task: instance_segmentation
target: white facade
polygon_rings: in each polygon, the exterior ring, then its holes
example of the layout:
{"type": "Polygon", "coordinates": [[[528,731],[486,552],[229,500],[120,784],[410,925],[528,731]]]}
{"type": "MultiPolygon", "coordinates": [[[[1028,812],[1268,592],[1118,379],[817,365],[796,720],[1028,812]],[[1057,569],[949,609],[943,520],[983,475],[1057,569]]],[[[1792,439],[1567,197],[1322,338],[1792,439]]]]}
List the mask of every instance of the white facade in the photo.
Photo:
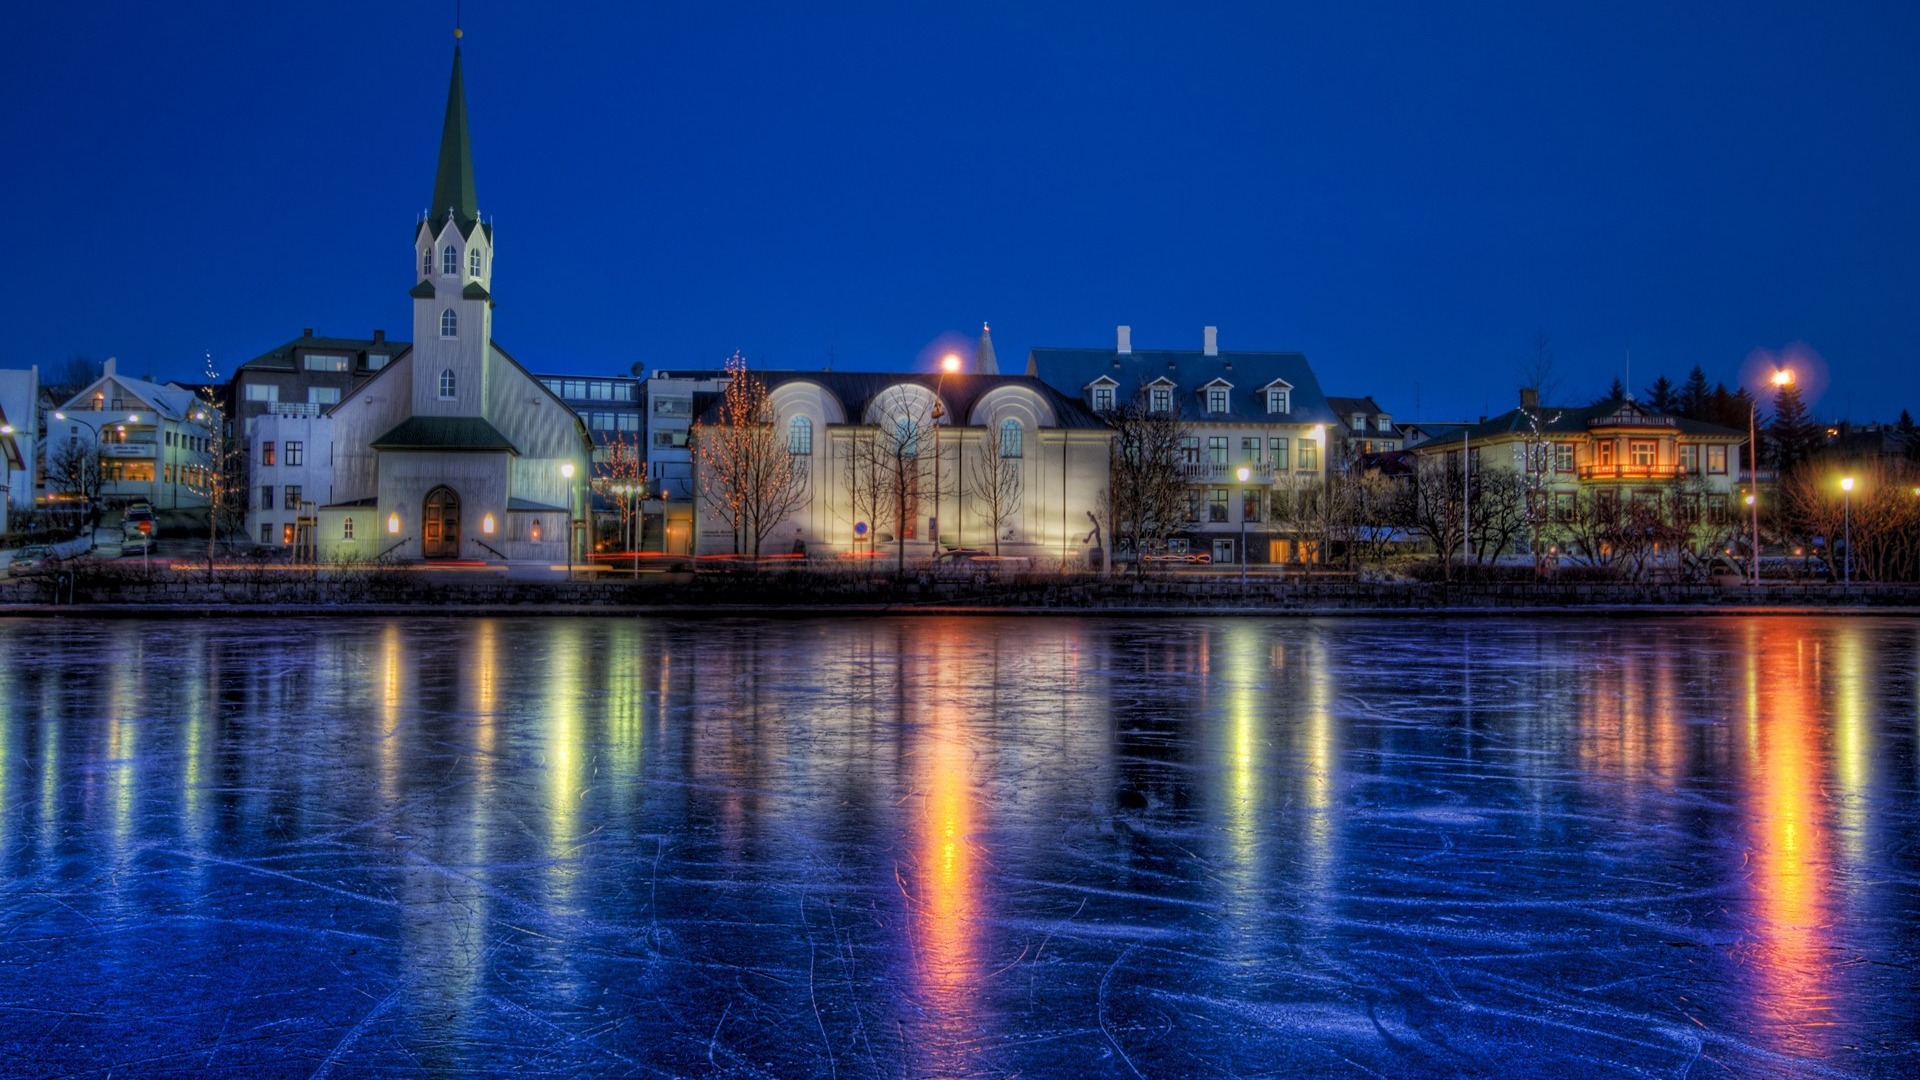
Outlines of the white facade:
{"type": "Polygon", "coordinates": [[[313,518],[317,507],[333,503],[333,421],[303,409],[269,413],[253,419],[254,433],[250,441],[248,478],[251,484],[245,528],[246,535],[262,545],[283,546],[294,545],[303,503],[306,517],[313,518]]]}
{"type": "Polygon", "coordinates": [[[23,518],[31,515],[35,499],[35,473],[39,443],[39,421],[37,410],[39,391],[39,372],[37,366],[22,370],[0,370],[0,536],[12,531],[16,513],[23,518]]]}
{"type": "Polygon", "coordinates": [[[111,508],[145,500],[157,509],[207,506],[210,487],[210,435],[219,429],[220,417],[212,406],[178,384],[159,384],[118,375],[112,358],[105,362],[105,373],[48,417],[45,444],[49,496],[56,495],[58,464],[64,457],[91,448],[101,467],[100,501],[111,508]]]}

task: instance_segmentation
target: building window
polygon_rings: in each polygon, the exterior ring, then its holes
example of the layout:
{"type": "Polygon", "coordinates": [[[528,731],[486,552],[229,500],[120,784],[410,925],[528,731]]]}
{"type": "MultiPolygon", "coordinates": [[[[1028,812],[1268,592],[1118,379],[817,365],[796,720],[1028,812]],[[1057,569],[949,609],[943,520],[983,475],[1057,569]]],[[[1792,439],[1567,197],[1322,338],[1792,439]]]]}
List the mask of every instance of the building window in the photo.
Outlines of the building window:
{"type": "Polygon", "coordinates": [[[287,441],[285,445],[285,464],[289,466],[297,466],[303,464],[303,454],[304,444],[300,441],[287,441]]]}
{"type": "Polygon", "coordinates": [[[1248,463],[1256,465],[1260,463],[1260,456],[1261,440],[1257,437],[1243,437],[1241,442],[1242,460],[1248,463]]]}
{"type": "Polygon", "coordinates": [[[1005,458],[1019,458],[1023,456],[1023,427],[1018,419],[1009,418],[1001,425],[1000,440],[1000,457],[1005,458]]]}
{"type": "Polygon", "coordinates": [[[281,545],[291,545],[294,540],[294,535],[295,525],[289,524],[282,524],[281,545]]]}
{"type": "Polygon", "coordinates": [[[1575,471],[1574,459],[1575,449],[1573,445],[1562,443],[1554,446],[1555,462],[1555,472],[1571,474],[1575,471]]]}
{"type": "Polygon", "coordinates": [[[810,455],[812,451],[812,424],[810,419],[804,416],[795,416],[789,423],[789,452],[793,455],[810,455]]]}
{"type": "Polygon", "coordinates": [[[440,322],[440,333],[442,338],[452,338],[457,336],[458,317],[455,309],[449,308],[443,311],[440,322]]]}
{"type": "Polygon", "coordinates": [[[1195,523],[1201,521],[1202,507],[1202,491],[1197,488],[1188,488],[1187,497],[1186,522],[1195,523]]]}
{"type": "Polygon", "coordinates": [[[468,274],[473,277],[480,277],[482,272],[482,255],[477,245],[469,249],[468,258],[468,274]]]}
{"type": "Polygon", "coordinates": [[[1102,385],[1094,387],[1092,396],[1093,408],[1096,412],[1102,412],[1111,411],[1114,407],[1114,387],[1102,385]]]}
{"type": "Polygon", "coordinates": [[[245,387],[245,400],[271,403],[278,401],[278,389],[277,385],[250,383],[245,387]]]}
{"type": "Polygon", "coordinates": [[[1286,470],[1289,466],[1289,440],[1285,438],[1270,438],[1269,443],[1269,462],[1275,470],[1286,470]]]}
{"type": "Polygon", "coordinates": [[[328,405],[337,404],[341,398],[341,390],[336,387],[309,387],[309,403],[316,405],[328,405]]]}
{"type": "Polygon", "coordinates": [[[1250,488],[1243,490],[1243,504],[1242,509],[1243,521],[1250,523],[1260,522],[1261,518],[1261,493],[1259,488],[1250,488]]]}
{"type": "Polygon", "coordinates": [[[378,371],[383,369],[389,361],[391,355],[385,354],[370,353],[367,357],[367,366],[370,371],[378,371]]]}
{"type": "Polygon", "coordinates": [[[1684,445],[1679,448],[1679,461],[1683,473],[1691,474],[1699,472],[1699,447],[1692,445],[1684,445]]]}
{"type": "Polygon", "coordinates": [[[1224,468],[1228,462],[1228,438],[1224,436],[1209,436],[1208,441],[1208,463],[1216,468],[1224,468]]]}
{"type": "Polygon", "coordinates": [[[273,466],[276,462],[275,443],[271,441],[266,441],[262,443],[262,457],[261,462],[263,466],[273,466]]]}
{"type": "Polygon", "coordinates": [[[1708,494],[1706,498],[1706,516],[1709,523],[1715,525],[1725,524],[1728,518],[1728,497],[1723,494],[1708,494]]]}
{"type": "Polygon", "coordinates": [[[432,249],[429,247],[422,250],[422,257],[421,272],[423,276],[430,276],[432,273],[432,249]]]}
{"type": "Polygon", "coordinates": [[[1288,390],[1283,389],[1271,388],[1266,391],[1266,411],[1270,414],[1280,414],[1289,412],[1288,390]]]}
{"type": "Polygon", "coordinates": [[[1297,442],[1296,466],[1299,471],[1306,472],[1316,471],[1318,467],[1318,451],[1317,440],[1310,438],[1299,438],[1297,442]]]}
{"type": "Polygon", "coordinates": [[[443,400],[450,400],[456,397],[456,380],[454,371],[450,368],[444,370],[439,378],[438,397],[443,400]]]}
{"type": "Polygon", "coordinates": [[[1197,436],[1183,436],[1180,443],[1181,463],[1187,465],[1198,465],[1200,461],[1200,443],[1197,436]]]}
{"type": "Polygon", "coordinates": [[[259,509],[266,510],[270,510],[274,508],[273,494],[274,488],[270,485],[263,485],[260,489],[260,504],[259,509]]]}
{"type": "Polygon", "coordinates": [[[1728,472],[1727,455],[1727,447],[1723,446],[1706,446],[1707,472],[1713,474],[1724,474],[1728,472]]]}
{"type": "Polygon", "coordinates": [[[1573,521],[1575,509],[1575,493],[1566,491],[1553,492],[1553,506],[1552,511],[1554,520],[1563,523],[1573,521]]]}
{"type": "Polygon", "coordinates": [[[450,243],[442,251],[442,274],[446,276],[456,276],[459,271],[459,255],[457,247],[450,243]]]}
{"type": "Polygon", "coordinates": [[[1597,444],[1597,466],[1606,469],[1611,469],[1615,463],[1615,443],[1609,439],[1597,444]]]}
{"type": "Polygon", "coordinates": [[[272,545],[272,524],[263,522],[260,526],[260,543],[263,545],[272,545]]]}
{"type": "Polygon", "coordinates": [[[284,490],[282,508],[296,512],[301,508],[302,498],[302,490],[300,485],[287,485],[284,490]]]}
{"type": "Polygon", "coordinates": [[[1215,523],[1226,523],[1229,519],[1229,489],[1222,487],[1210,488],[1209,495],[1208,520],[1215,523]]]}
{"type": "Polygon", "coordinates": [[[303,361],[305,369],[310,371],[342,373],[350,371],[351,362],[348,356],[333,354],[316,354],[310,353],[305,356],[303,361]]]}
{"type": "Polygon", "coordinates": [[[1151,387],[1149,396],[1150,406],[1150,411],[1157,413],[1166,413],[1172,411],[1172,392],[1170,387],[1151,387]]]}
{"type": "Polygon", "coordinates": [[[343,519],[342,530],[342,540],[354,540],[354,521],[350,516],[343,519]]]}
{"type": "Polygon", "coordinates": [[[1651,440],[1630,440],[1628,447],[1628,457],[1630,464],[1637,468],[1648,469],[1655,465],[1657,454],[1657,444],[1651,440]]]}
{"type": "Polygon", "coordinates": [[[1223,387],[1208,387],[1207,392],[1207,412],[1212,413],[1224,413],[1228,411],[1228,390],[1223,387]]]}

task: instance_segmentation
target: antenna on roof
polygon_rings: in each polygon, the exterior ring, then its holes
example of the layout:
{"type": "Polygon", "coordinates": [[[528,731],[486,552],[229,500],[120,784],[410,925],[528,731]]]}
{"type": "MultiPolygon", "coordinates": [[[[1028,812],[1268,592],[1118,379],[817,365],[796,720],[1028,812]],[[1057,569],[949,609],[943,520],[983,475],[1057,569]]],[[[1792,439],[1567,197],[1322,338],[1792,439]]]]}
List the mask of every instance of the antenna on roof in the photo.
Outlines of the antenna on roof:
{"type": "Polygon", "coordinates": [[[453,35],[457,41],[463,37],[461,10],[462,5],[461,0],[456,0],[456,17],[453,35]]]}

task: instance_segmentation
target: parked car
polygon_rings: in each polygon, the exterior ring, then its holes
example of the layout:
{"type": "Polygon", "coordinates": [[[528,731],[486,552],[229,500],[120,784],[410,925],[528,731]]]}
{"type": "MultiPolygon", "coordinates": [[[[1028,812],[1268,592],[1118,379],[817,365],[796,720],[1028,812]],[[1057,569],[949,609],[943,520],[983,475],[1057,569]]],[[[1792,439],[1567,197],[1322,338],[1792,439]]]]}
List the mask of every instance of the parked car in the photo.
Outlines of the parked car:
{"type": "Polygon", "coordinates": [[[46,545],[35,544],[24,546],[17,550],[7,565],[7,572],[9,577],[22,577],[44,572],[51,557],[51,549],[46,545]]]}

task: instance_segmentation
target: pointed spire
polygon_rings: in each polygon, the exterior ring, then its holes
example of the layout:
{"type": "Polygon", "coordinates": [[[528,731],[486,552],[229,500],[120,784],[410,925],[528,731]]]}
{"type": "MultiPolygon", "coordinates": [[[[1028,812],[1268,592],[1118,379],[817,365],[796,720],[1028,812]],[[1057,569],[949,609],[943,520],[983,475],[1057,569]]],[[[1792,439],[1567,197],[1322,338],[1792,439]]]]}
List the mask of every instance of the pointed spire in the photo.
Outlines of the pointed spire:
{"type": "Polygon", "coordinates": [[[429,225],[437,230],[450,209],[462,232],[467,233],[477,220],[477,207],[463,85],[460,47],[456,43],[432,201],[429,205],[429,225]]]}
{"type": "Polygon", "coordinates": [[[1000,374],[990,334],[990,326],[983,321],[983,329],[976,355],[975,373],[989,375],[996,375],[1000,374]]]}

